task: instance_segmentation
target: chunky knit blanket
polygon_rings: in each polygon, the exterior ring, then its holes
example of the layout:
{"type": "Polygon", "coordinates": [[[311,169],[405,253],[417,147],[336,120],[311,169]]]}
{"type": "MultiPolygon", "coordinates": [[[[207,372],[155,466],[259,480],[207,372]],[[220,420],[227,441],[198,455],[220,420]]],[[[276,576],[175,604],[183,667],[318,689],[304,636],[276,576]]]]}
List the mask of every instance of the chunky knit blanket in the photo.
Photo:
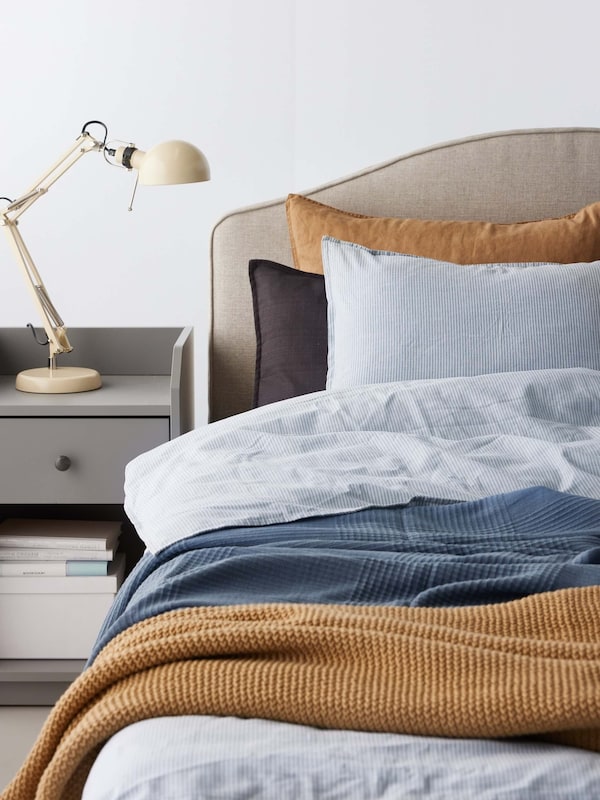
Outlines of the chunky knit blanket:
{"type": "Polygon", "coordinates": [[[426,608],[300,604],[273,604],[177,609],[139,622],[111,641],[56,705],[23,767],[2,795],[0,800],[69,800],[80,797],[87,774],[102,743],[119,729],[140,719],[162,715],[209,714],[267,718],[324,727],[458,737],[500,737],[535,735],[566,744],[600,751],[600,586],[547,592],[506,603],[458,608],[426,608]]]}

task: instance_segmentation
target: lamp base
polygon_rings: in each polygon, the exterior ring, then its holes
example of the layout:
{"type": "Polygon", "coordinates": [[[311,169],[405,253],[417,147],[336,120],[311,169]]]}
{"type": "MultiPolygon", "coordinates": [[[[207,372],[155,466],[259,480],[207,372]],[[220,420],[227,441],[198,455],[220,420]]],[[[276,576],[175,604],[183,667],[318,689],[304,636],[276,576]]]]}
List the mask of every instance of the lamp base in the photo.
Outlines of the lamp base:
{"type": "Polygon", "coordinates": [[[36,368],[23,371],[16,376],[16,388],[21,391],[33,393],[72,393],[90,391],[100,388],[102,384],[101,376],[96,370],[80,367],[56,367],[52,369],[46,368],[36,368]]]}

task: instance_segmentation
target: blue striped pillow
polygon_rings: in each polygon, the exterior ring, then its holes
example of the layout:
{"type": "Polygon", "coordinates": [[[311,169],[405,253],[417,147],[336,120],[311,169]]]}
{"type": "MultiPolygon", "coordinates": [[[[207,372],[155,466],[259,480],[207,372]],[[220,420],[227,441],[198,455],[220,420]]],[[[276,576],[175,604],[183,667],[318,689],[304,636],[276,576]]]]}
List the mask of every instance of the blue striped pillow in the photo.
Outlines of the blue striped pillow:
{"type": "Polygon", "coordinates": [[[322,248],[328,308],[328,389],[392,381],[464,376],[522,370],[579,367],[600,370],[600,262],[565,264],[540,263],[460,265],[404,254],[375,250],[324,236],[322,248]]]}

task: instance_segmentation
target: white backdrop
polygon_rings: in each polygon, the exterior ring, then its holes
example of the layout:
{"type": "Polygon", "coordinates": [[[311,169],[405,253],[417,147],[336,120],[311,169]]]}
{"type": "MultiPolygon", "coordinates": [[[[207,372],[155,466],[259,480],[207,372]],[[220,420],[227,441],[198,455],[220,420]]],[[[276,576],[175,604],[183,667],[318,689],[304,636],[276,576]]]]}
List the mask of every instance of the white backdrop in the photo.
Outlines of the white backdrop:
{"type": "MultiPolygon", "coordinates": [[[[185,138],[197,144],[208,156],[214,180],[207,184],[177,187],[140,187],[132,213],[126,211],[134,179],[126,171],[108,167],[97,154],[88,155],[24,217],[20,227],[52,297],[68,326],[153,325],[194,325],[196,345],[197,425],[206,419],[207,257],[211,227],[223,213],[233,208],[299,191],[422,146],[462,136],[518,127],[600,125],[597,77],[600,4],[595,0],[566,3],[561,0],[187,0],[136,0],[104,6],[84,0],[21,0],[4,8],[0,32],[2,63],[2,120],[0,126],[0,195],[18,196],[73,142],[85,121],[98,118],[109,126],[109,138],[132,141],[144,149],[167,138],[185,138]]],[[[7,244],[0,239],[0,326],[18,326],[38,321],[7,244]]]]}

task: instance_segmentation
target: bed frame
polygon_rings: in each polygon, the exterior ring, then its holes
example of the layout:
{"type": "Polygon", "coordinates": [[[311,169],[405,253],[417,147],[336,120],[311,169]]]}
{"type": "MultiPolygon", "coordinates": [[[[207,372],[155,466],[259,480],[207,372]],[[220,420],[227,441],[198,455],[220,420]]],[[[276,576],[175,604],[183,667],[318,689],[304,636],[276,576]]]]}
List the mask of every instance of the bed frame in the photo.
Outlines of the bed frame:
{"type": "MultiPolygon", "coordinates": [[[[422,149],[301,193],[341,209],[372,215],[507,222],[561,216],[600,199],[600,128],[554,128],[498,132],[453,141],[422,149]]],[[[254,324],[248,273],[249,258],[265,258],[293,266],[285,212],[285,197],[229,213],[216,224],[211,238],[211,301],[212,313],[209,349],[209,371],[210,375],[209,418],[213,421],[250,409],[252,400],[255,360],[254,324]]]]}

